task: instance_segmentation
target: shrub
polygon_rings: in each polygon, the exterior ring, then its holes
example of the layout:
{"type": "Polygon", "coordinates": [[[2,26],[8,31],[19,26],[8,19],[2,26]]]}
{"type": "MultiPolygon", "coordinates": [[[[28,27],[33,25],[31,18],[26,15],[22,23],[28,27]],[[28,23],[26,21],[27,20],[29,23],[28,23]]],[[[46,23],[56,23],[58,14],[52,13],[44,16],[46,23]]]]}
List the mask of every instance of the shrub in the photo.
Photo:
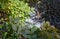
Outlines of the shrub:
{"type": "Polygon", "coordinates": [[[16,27],[23,26],[24,24],[25,19],[29,17],[31,10],[27,3],[24,2],[19,0],[0,0],[0,16],[2,14],[4,15],[0,17],[3,17],[1,19],[1,23],[2,21],[0,28],[2,28],[2,32],[3,34],[2,35],[3,39],[9,39],[7,38],[12,39],[17,39],[17,33],[16,35],[17,29],[14,31],[13,29],[14,25],[16,27]],[[6,19],[8,20],[5,20],[6,19]]]}

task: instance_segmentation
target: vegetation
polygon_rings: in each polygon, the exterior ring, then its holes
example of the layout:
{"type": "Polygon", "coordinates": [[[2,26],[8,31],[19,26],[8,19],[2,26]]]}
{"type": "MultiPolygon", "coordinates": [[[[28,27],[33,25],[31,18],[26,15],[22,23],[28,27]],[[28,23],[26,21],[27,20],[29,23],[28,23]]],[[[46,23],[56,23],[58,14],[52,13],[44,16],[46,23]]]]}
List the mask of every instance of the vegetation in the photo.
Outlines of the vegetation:
{"type": "MultiPolygon", "coordinates": [[[[0,0],[0,32],[1,36],[0,34],[0,39],[60,39],[60,34],[58,30],[59,29],[55,29],[57,28],[51,26],[48,22],[44,23],[42,27],[40,27],[40,29],[32,25],[34,27],[30,28],[27,26],[25,26],[25,21],[28,17],[29,18],[31,11],[35,10],[34,9],[29,7],[28,5],[29,4],[25,2],[30,2],[30,0],[29,1],[27,0],[0,0]]],[[[35,0],[35,2],[36,2],[36,1],[35,0]]]]}
{"type": "Polygon", "coordinates": [[[14,26],[18,27],[19,26],[23,26],[24,22],[25,19],[29,17],[30,11],[31,11],[30,8],[27,3],[22,2],[24,1],[14,0],[6,0],[8,1],[4,0],[0,0],[0,11],[2,12],[0,12],[2,16],[1,15],[1,20],[2,24],[1,22],[2,25],[0,26],[1,28],[5,28],[3,32],[3,39],[7,39],[8,38],[13,39],[17,30],[15,31],[13,31],[12,26],[14,27],[14,26]],[[5,30],[6,28],[6,32],[4,32],[5,30]],[[7,17],[7,15],[8,15],[8,16],[7,17]],[[12,35],[11,36],[11,34],[12,34],[12,35]]]}

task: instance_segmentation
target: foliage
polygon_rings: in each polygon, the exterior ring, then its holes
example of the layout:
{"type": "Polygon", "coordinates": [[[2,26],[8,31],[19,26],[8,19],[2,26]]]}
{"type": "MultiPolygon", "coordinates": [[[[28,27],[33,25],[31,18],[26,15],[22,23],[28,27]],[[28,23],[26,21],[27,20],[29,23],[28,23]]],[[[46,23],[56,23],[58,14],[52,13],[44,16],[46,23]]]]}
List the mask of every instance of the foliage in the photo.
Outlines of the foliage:
{"type": "Polygon", "coordinates": [[[24,39],[22,38],[27,39],[60,39],[60,34],[59,36],[60,32],[59,34],[58,29],[54,28],[56,27],[50,26],[50,25],[47,21],[46,24],[45,22],[41,28],[40,26],[40,29],[34,26],[31,28],[24,26],[26,27],[21,27],[21,30],[18,31],[20,31],[19,33],[20,37],[19,35],[20,39],[24,39]]]}
{"type": "Polygon", "coordinates": [[[1,16],[2,18],[1,18],[2,20],[0,20],[1,22],[3,22],[3,23],[1,23],[1,27],[0,28],[2,28],[2,37],[3,37],[3,39],[8,39],[9,38],[9,39],[19,39],[17,37],[18,34],[16,34],[17,30],[14,31],[13,28],[15,25],[17,27],[24,25],[24,22],[26,18],[28,18],[30,14],[31,10],[27,3],[24,3],[23,1],[20,1],[20,0],[0,0],[0,14],[3,14],[3,16],[1,16]],[[7,19],[7,20],[4,20],[7,19]],[[7,16],[7,17],[6,16],[7,16]],[[5,17],[6,17],[6,18],[5,17]],[[5,29],[4,29],[5,28],[5,29]],[[16,37],[16,38],[15,38],[16,37]]]}
{"type": "Polygon", "coordinates": [[[41,28],[40,37],[44,39],[60,39],[59,35],[60,37],[59,33],[60,34],[58,31],[59,30],[54,27],[55,26],[51,26],[49,22],[48,22],[44,23],[44,24],[41,28]]]}
{"type": "Polygon", "coordinates": [[[2,18],[1,17],[0,21],[4,22],[0,25],[0,27],[2,30],[1,29],[2,34],[1,32],[2,36],[2,39],[60,39],[59,33],[60,34],[59,32],[58,34],[58,30],[56,29],[54,29],[56,28],[51,26],[47,23],[45,23],[40,29],[34,26],[32,28],[28,28],[30,27],[24,25],[25,19],[28,18],[31,11],[31,10],[27,3],[25,2],[23,1],[25,0],[21,1],[23,0],[0,0],[0,14],[4,13],[3,14],[5,15],[1,16],[2,18]]]}
{"type": "MultiPolygon", "coordinates": [[[[0,7],[2,7],[0,9],[6,10],[9,14],[10,12],[10,14],[9,18],[13,20],[15,20],[17,17],[21,23],[22,21],[23,23],[23,19],[24,21],[28,16],[29,18],[30,8],[31,7],[27,6],[29,4],[22,2],[24,1],[14,0],[9,0],[6,2],[7,1],[1,0],[5,2],[0,3],[0,7]],[[4,8],[4,6],[5,6],[5,7],[4,8]],[[20,18],[21,19],[19,19],[19,18],[20,18]]],[[[12,22],[11,21],[11,23],[12,23],[12,22]]]]}

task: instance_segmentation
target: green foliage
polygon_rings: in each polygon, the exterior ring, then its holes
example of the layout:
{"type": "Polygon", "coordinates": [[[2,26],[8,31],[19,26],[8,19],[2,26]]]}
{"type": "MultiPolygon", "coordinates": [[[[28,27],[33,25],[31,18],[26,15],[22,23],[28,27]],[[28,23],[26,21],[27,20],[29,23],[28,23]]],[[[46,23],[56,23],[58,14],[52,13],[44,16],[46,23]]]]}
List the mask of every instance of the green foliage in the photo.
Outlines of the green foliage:
{"type": "MultiPolygon", "coordinates": [[[[44,24],[40,29],[36,27],[32,26],[34,27],[30,28],[29,27],[24,25],[25,19],[28,18],[31,11],[31,10],[27,3],[24,2],[24,0],[23,1],[21,0],[22,1],[18,0],[0,0],[0,14],[2,9],[3,15],[5,13],[8,17],[7,16],[8,20],[6,21],[4,20],[3,24],[0,25],[0,28],[2,28],[1,33],[2,31],[2,39],[20,39],[18,38],[23,39],[23,38],[26,39],[60,39],[59,33],[60,35],[60,33],[57,32],[58,30],[51,26],[47,23],[44,24]]],[[[6,18],[4,17],[6,16],[2,17],[3,18],[6,18]]],[[[2,19],[2,20],[3,20],[4,19],[2,19]]],[[[0,21],[1,21],[1,20],[0,19],[0,21]]]]}
{"type": "Polygon", "coordinates": [[[39,36],[41,37],[39,38],[48,39],[60,39],[59,35],[60,37],[59,33],[60,34],[59,32],[58,34],[58,29],[57,29],[53,26],[50,25],[49,22],[48,22],[44,23],[45,24],[41,27],[41,31],[39,36]]]}
{"type": "Polygon", "coordinates": [[[50,26],[48,22],[44,23],[44,24],[40,29],[36,27],[29,28],[25,27],[24,29],[24,26],[20,33],[20,35],[24,36],[20,38],[24,38],[23,37],[27,39],[27,38],[30,39],[60,39],[60,34],[59,36],[60,32],[59,34],[58,31],[55,27],[51,26],[50,26]]]}
{"type": "MultiPolygon", "coordinates": [[[[24,3],[23,1],[20,1],[20,0],[0,0],[0,15],[2,13],[2,14],[6,14],[7,17],[8,19],[9,20],[5,21],[5,15],[3,17],[1,16],[2,18],[1,19],[3,20],[3,23],[1,24],[0,28],[2,28],[2,37],[3,37],[3,39],[18,39],[17,37],[18,37],[17,31],[18,32],[18,29],[17,30],[13,30],[14,25],[15,27],[18,27],[24,25],[24,22],[26,18],[28,18],[30,14],[31,11],[30,8],[27,3],[24,3]],[[10,14],[8,15],[8,14],[10,14]],[[4,29],[4,28],[6,28],[4,29]],[[4,19],[4,20],[3,20],[4,19]],[[6,29],[6,30],[5,29],[6,29]]],[[[2,21],[0,20],[2,22],[2,21]]]]}
{"type": "MultiPolygon", "coordinates": [[[[22,2],[24,1],[14,0],[7,0],[9,1],[4,0],[6,1],[2,0],[0,2],[0,8],[1,6],[0,11],[2,9],[8,11],[6,12],[10,13],[9,19],[11,19],[13,21],[18,18],[20,20],[18,21],[22,23],[28,16],[29,18],[30,8],[27,3],[22,2]]],[[[12,21],[11,23],[13,23],[12,21]]]]}

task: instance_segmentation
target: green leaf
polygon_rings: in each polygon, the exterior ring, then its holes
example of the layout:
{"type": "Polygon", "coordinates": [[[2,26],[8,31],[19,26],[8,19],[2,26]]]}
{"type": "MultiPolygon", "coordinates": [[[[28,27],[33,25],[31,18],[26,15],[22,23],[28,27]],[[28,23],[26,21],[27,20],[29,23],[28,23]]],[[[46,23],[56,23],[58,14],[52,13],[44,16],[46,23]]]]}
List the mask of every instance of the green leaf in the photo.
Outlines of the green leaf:
{"type": "Polygon", "coordinates": [[[0,23],[0,28],[2,28],[3,27],[0,23]]]}

